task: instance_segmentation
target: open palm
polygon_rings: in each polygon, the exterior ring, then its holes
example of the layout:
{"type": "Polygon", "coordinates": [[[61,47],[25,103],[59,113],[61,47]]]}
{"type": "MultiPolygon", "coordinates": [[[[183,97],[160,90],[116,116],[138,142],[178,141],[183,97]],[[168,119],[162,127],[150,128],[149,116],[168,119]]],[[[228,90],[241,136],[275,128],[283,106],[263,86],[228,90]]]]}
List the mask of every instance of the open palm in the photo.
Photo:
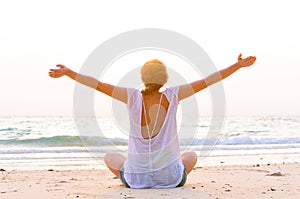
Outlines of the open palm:
{"type": "Polygon", "coordinates": [[[256,57],[255,56],[251,56],[244,58],[242,58],[242,54],[241,53],[238,57],[238,61],[237,64],[241,67],[247,67],[252,65],[256,61],[256,57]]]}
{"type": "Polygon", "coordinates": [[[66,66],[59,64],[55,66],[59,67],[59,69],[50,69],[49,76],[53,78],[58,78],[64,76],[66,71],[68,68],[66,66]]]}

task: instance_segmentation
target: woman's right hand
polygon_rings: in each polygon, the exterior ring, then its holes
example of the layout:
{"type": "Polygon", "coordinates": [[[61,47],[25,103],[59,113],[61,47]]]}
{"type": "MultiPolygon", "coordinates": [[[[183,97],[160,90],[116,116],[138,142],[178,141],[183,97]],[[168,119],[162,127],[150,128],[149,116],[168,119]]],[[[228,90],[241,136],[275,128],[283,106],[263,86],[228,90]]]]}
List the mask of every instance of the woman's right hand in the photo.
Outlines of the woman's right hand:
{"type": "Polygon", "coordinates": [[[249,56],[245,58],[242,58],[242,54],[241,53],[238,57],[238,62],[236,63],[239,68],[246,67],[253,65],[256,60],[256,57],[254,56],[249,56]]]}
{"type": "Polygon", "coordinates": [[[60,68],[58,69],[50,69],[49,76],[53,78],[58,78],[63,76],[66,75],[67,71],[69,70],[66,66],[59,64],[55,65],[60,68]]]}

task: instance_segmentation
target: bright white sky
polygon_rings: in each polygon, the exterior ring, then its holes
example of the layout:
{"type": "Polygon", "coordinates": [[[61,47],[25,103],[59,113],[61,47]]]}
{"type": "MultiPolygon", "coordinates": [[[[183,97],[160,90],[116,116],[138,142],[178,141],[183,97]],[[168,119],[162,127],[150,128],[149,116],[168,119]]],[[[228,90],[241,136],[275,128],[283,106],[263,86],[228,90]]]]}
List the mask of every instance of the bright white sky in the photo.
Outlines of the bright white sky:
{"type": "MultiPolygon", "coordinates": [[[[253,67],[240,70],[223,82],[227,101],[227,115],[300,115],[300,80],[299,76],[300,72],[300,32],[299,21],[300,15],[298,1],[266,1],[258,0],[244,1],[236,0],[204,1],[194,0],[188,1],[162,0],[143,1],[139,0],[81,1],[66,1],[58,0],[46,1],[30,0],[22,1],[1,1],[0,6],[1,29],[0,34],[0,116],[7,116],[48,115],[55,116],[72,115],[73,92],[74,84],[69,78],[54,79],[48,78],[48,70],[58,63],[62,63],[78,72],[82,64],[90,53],[103,42],[112,37],[123,32],[141,28],[160,28],[172,30],[185,35],[198,43],[208,54],[219,70],[234,63],[240,51],[244,56],[255,55],[258,59],[253,67]]],[[[208,113],[210,105],[205,92],[198,96],[203,107],[203,114],[208,113]],[[203,104],[200,98],[203,94],[203,104]]],[[[105,103],[95,105],[98,115],[105,115],[107,111],[105,103]]],[[[172,68],[171,62],[176,68],[176,63],[171,60],[172,56],[162,56],[158,54],[159,58],[172,68]]],[[[100,94],[96,94],[97,99],[107,98],[100,94]]],[[[112,79],[111,84],[119,79],[112,79]]],[[[196,80],[191,76],[190,81],[196,80]]],[[[122,68],[126,71],[126,64],[122,68]]]]}

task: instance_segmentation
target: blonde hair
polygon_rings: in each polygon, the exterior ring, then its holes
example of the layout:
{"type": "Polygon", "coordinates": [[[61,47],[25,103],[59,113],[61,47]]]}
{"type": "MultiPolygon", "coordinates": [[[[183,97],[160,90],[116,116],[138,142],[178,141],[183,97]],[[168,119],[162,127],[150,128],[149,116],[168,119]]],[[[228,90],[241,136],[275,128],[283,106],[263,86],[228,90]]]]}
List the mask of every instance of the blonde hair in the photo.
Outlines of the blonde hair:
{"type": "Polygon", "coordinates": [[[145,89],[141,92],[144,94],[150,94],[154,92],[159,90],[167,81],[168,80],[168,76],[167,72],[166,67],[162,62],[157,59],[152,59],[154,60],[147,61],[143,66],[141,69],[141,78],[145,86],[145,89]]]}

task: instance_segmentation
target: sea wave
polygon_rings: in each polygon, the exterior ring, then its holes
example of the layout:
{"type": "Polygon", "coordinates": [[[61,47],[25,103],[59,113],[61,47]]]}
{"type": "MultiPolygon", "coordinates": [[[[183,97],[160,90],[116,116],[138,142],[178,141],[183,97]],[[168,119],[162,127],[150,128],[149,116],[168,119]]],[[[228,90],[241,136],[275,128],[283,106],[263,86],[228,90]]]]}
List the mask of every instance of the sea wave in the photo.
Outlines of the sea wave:
{"type": "Polygon", "coordinates": [[[28,146],[38,146],[53,147],[74,146],[85,146],[83,145],[92,146],[98,146],[123,145],[127,145],[128,143],[129,142],[125,139],[117,138],[106,138],[100,137],[74,136],[55,136],[51,137],[45,137],[26,139],[14,139],[0,140],[0,145],[28,146]]]}
{"type": "MultiPolygon", "coordinates": [[[[0,146],[35,146],[56,147],[79,146],[99,147],[100,146],[128,146],[128,139],[116,138],[108,138],[96,136],[70,136],[64,135],[66,136],[41,137],[40,138],[22,139],[12,139],[0,140],[0,146]]],[[[215,145],[244,145],[277,144],[300,144],[300,137],[264,137],[244,136],[238,135],[225,138],[200,138],[180,139],[180,145],[184,146],[188,146],[215,145]]]]}
{"type": "Polygon", "coordinates": [[[235,137],[231,137],[223,139],[217,140],[219,141],[215,144],[222,145],[243,145],[262,144],[299,144],[300,142],[300,137],[264,137],[246,136],[233,136],[235,137]]]}

